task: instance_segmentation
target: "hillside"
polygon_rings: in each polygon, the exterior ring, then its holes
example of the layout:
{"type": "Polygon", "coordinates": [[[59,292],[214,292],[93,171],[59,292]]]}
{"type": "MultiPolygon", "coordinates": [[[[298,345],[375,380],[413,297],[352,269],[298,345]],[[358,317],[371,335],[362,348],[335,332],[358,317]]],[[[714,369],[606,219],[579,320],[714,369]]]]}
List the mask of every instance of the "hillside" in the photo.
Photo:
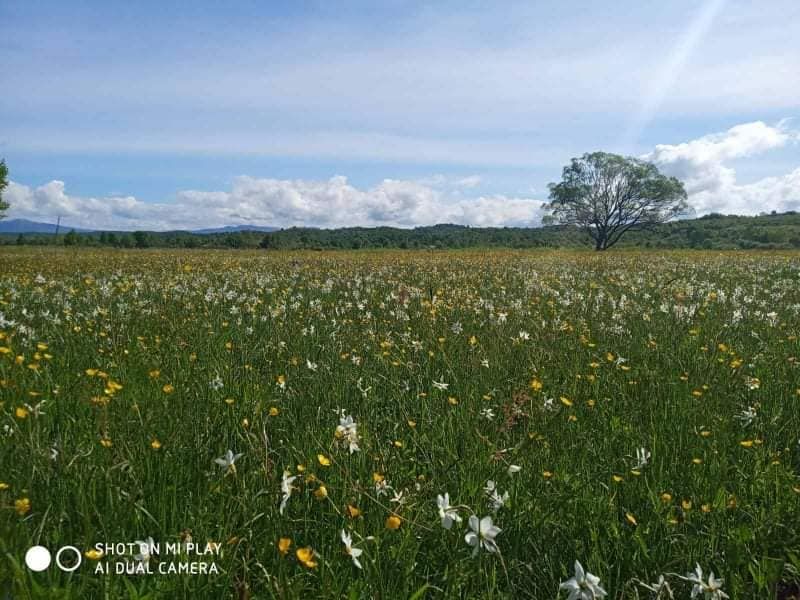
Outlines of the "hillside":
{"type": "MultiPolygon", "coordinates": [[[[268,232],[209,229],[207,233],[177,231],[167,232],[68,232],[63,228],[57,239],[52,234],[36,233],[0,233],[0,244],[59,244],[79,246],[221,248],[318,249],[396,248],[408,249],[490,247],[531,248],[542,247],[592,247],[587,236],[573,227],[555,226],[535,228],[480,228],[443,224],[412,229],[385,227],[364,228],[358,227],[337,229],[291,228],[268,232]]],[[[800,248],[800,213],[788,213],[754,216],[737,216],[709,215],[696,219],[675,221],[646,230],[632,231],[621,240],[618,247],[723,249],[783,249],[800,248]]]]}

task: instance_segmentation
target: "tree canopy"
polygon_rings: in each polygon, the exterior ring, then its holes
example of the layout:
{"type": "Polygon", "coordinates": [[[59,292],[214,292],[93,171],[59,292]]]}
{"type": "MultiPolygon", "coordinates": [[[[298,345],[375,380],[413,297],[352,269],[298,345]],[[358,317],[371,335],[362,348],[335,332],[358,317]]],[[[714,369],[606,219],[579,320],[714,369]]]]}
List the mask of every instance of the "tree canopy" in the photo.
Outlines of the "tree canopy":
{"type": "Polygon", "coordinates": [[[5,211],[9,208],[9,204],[3,200],[2,195],[8,184],[8,170],[6,165],[5,160],[0,160],[0,220],[5,216],[5,211]]]}
{"type": "Polygon", "coordinates": [[[595,151],[574,159],[563,170],[561,182],[549,184],[550,201],[545,207],[550,213],[544,222],[576,226],[587,232],[594,242],[596,250],[605,250],[613,246],[628,230],[664,223],[688,211],[687,195],[683,185],[678,179],[661,174],[655,165],[639,159],[595,151]]]}

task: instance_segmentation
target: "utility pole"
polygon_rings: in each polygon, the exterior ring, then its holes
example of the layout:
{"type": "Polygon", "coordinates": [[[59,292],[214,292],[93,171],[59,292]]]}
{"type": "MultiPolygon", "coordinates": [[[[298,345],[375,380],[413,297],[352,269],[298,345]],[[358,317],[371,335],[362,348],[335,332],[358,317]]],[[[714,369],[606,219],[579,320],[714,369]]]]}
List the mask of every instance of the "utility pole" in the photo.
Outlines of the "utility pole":
{"type": "Polygon", "coordinates": [[[59,214],[57,221],[57,223],[55,232],[55,236],[57,240],[57,237],[59,232],[61,216],[59,214]]]}

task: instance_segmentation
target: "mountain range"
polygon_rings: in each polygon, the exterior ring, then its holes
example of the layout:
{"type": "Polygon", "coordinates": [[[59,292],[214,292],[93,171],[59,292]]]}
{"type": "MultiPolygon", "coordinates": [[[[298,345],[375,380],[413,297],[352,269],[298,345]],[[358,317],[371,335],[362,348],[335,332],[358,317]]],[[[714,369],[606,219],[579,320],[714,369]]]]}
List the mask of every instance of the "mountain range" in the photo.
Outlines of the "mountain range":
{"type": "MultiPolygon", "coordinates": [[[[0,220],[0,234],[27,234],[25,233],[51,234],[56,232],[56,224],[33,221],[25,219],[10,219],[8,220],[0,220]]],[[[265,226],[251,225],[232,225],[214,228],[206,228],[188,231],[189,233],[200,234],[209,234],[232,233],[245,231],[268,232],[279,230],[278,228],[265,226]]],[[[78,233],[90,233],[97,230],[73,227],[67,224],[62,223],[59,228],[59,233],[64,234],[72,230],[78,233]]],[[[118,230],[113,233],[120,233],[118,230]]]]}

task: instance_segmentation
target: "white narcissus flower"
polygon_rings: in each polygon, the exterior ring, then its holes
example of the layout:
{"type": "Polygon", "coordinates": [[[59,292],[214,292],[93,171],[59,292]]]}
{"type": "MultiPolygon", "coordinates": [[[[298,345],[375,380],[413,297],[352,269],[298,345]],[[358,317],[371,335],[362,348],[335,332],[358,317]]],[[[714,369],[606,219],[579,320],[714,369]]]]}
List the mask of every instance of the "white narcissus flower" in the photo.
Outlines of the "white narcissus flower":
{"type": "Polygon", "coordinates": [[[354,564],[357,568],[362,569],[362,566],[358,558],[363,552],[363,550],[352,546],[352,536],[343,529],[340,533],[341,540],[345,546],[345,553],[350,556],[354,564]]]}
{"type": "Polygon", "coordinates": [[[643,468],[643,467],[647,465],[652,454],[643,447],[636,450],[636,464],[632,469],[639,470],[643,468]]]}
{"type": "Polygon", "coordinates": [[[449,493],[445,493],[444,495],[437,495],[437,504],[442,526],[446,529],[451,529],[453,523],[456,522],[460,523],[463,519],[458,514],[455,508],[450,506],[450,502],[449,493]]]}
{"type": "Polygon", "coordinates": [[[357,425],[351,415],[347,415],[343,409],[340,414],[339,424],[336,429],[336,437],[347,443],[350,454],[360,450],[358,443],[359,441],[359,437],[357,431],[357,425]]]}
{"type": "Polygon", "coordinates": [[[488,480],[484,489],[489,499],[491,509],[496,512],[505,505],[506,502],[509,498],[509,493],[506,492],[500,495],[493,480],[488,480]]]}
{"type": "Polygon", "coordinates": [[[477,555],[478,551],[482,548],[491,553],[499,553],[499,549],[495,541],[496,536],[503,530],[494,525],[491,516],[486,516],[479,520],[477,516],[471,515],[468,522],[470,529],[465,536],[465,540],[468,545],[474,548],[473,552],[473,556],[477,555]]]}
{"type": "Polygon", "coordinates": [[[148,563],[155,549],[155,543],[152,537],[148,537],[145,541],[137,540],[134,542],[139,548],[139,554],[135,555],[134,559],[139,562],[148,563]]]}
{"type": "Polygon", "coordinates": [[[230,472],[236,473],[235,462],[243,455],[242,453],[234,454],[232,450],[228,449],[226,454],[221,457],[215,459],[214,462],[226,470],[226,474],[230,472]]]}
{"type": "Polygon", "coordinates": [[[523,467],[516,465],[511,465],[510,464],[507,470],[508,475],[513,475],[521,471],[523,467]]]}
{"type": "Polygon", "coordinates": [[[282,477],[281,486],[282,498],[279,511],[281,515],[283,514],[287,503],[292,493],[293,488],[292,485],[297,478],[297,476],[292,476],[289,471],[284,471],[282,477]]]}
{"type": "Polygon", "coordinates": [[[723,600],[730,597],[722,591],[723,579],[717,579],[712,571],[708,577],[707,582],[703,582],[703,573],[699,564],[696,564],[695,572],[687,574],[685,579],[693,584],[691,594],[691,598],[698,598],[702,593],[704,600],[723,600]]]}
{"type": "Polygon", "coordinates": [[[568,600],[593,600],[599,598],[604,598],[607,594],[605,590],[599,585],[600,581],[599,577],[585,571],[579,561],[576,560],[574,565],[575,573],[573,577],[566,581],[561,583],[559,588],[569,592],[568,600]]]}

